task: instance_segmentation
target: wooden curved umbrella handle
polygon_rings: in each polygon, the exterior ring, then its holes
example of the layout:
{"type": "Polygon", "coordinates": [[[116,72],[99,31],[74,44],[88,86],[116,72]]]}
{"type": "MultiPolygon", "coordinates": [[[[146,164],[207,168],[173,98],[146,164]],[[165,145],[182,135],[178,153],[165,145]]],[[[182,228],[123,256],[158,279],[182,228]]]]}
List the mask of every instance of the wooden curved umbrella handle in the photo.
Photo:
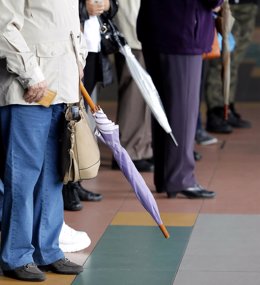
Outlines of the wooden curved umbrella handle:
{"type": "Polygon", "coordinates": [[[85,88],[82,82],[80,80],[80,89],[81,93],[91,109],[91,110],[93,113],[99,110],[99,107],[94,103],[89,94],[85,88]]]}

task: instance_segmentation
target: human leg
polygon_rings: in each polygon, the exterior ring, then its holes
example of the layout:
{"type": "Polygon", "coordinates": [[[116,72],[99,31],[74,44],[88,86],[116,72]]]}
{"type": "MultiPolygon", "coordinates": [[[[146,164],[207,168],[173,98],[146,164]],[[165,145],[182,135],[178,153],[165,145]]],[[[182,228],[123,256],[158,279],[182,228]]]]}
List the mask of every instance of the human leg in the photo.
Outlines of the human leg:
{"type": "Polygon", "coordinates": [[[199,89],[202,58],[198,56],[182,56],[161,54],[144,49],[144,55],[147,68],[156,86],[161,98],[170,124],[179,146],[175,146],[172,141],[155,120],[152,121],[153,131],[154,155],[155,168],[154,175],[154,181],[157,192],[176,193],[193,186],[197,184],[194,174],[195,161],[193,155],[195,131],[196,127],[199,105],[199,89]]]}
{"type": "Polygon", "coordinates": [[[32,241],[35,248],[33,256],[35,262],[40,265],[48,264],[64,257],[64,256],[59,247],[59,236],[63,222],[64,217],[63,216],[62,183],[59,170],[60,154],[60,143],[61,133],[63,129],[64,111],[64,107],[63,103],[58,105],[54,105],[50,107],[51,115],[49,130],[48,129],[47,136],[46,146],[44,149],[44,159],[40,175],[35,186],[34,193],[34,198],[35,202],[34,209],[34,229],[32,241]],[[51,256],[48,252],[52,252],[51,256]]]}
{"type": "MultiPolygon", "coordinates": [[[[89,237],[86,232],[80,231],[78,231],[70,227],[64,222],[63,223],[59,237],[59,246],[63,252],[73,252],[82,250],[86,248],[90,245],[91,241],[89,237]]],[[[2,211],[3,204],[4,186],[2,182],[2,180],[0,180],[0,230],[1,232],[2,211]]]]}
{"type": "Polygon", "coordinates": [[[235,95],[237,86],[238,74],[239,67],[251,42],[252,36],[255,28],[255,24],[257,12],[258,8],[256,4],[252,3],[246,4],[239,4],[241,5],[233,4],[230,5],[232,15],[235,19],[234,25],[232,29],[232,33],[235,39],[236,44],[233,53],[232,51],[231,68],[230,93],[230,103],[233,104],[235,103],[235,95]]]}
{"type": "Polygon", "coordinates": [[[228,121],[233,127],[238,128],[249,128],[251,125],[249,121],[243,120],[241,116],[237,111],[235,107],[235,100],[238,78],[238,73],[239,67],[251,42],[252,35],[254,30],[255,26],[256,17],[258,8],[256,4],[252,3],[246,3],[248,4],[235,5],[237,4],[230,5],[232,14],[235,19],[235,22],[232,30],[236,43],[236,45],[231,58],[231,69],[230,92],[230,115],[228,121]]]}
{"type": "MultiPolygon", "coordinates": [[[[4,194],[3,217],[2,222],[2,249],[1,249],[3,269],[12,269],[34,261],[34,246],[41,246],[32,243],[33,235],[37,235],[37,230],[42,231],[43,237],[47,239],[46,234],[43,228],[39,229],[34,228],[36,221],[35,211],[40,211],[36,206],[40,197],[37,192],[38,181],[45,161],[45,152],[47,147],[48,135],[51,122],[52,110],[37,106],[25,106],[14,105],[1,108],[1,133],[5,150],[5,160],[4,183],[5,187],[4,194]]],[[[64,256],[58,247],[57,237],[54,232],[51,237],[54,248],[52,253],[54,260],[64,256]]],[[[54,188],[54,198],[59,195],[58,190],[62,185],[57,182],[51,186],[50,192],[54,188]]],[[[39,227],[46,227],[47,219],[50,218],[49,213],[45,208],[46,212],[41,214],[46,219],[44,223],[39,225],[39,227]]],[[[53,224],[49,230],[59,233],[59,230],[53,224]]],[[[55,219],[59,224],[59,220],[55,215],[55,219]]],[[[47,207],[51,208],[52,203],[47,207]]],[[[39,207],[46,207],[46,204],[39,207]]],[[[60,202],[62,206],[62,199],[60,202]]]]}
{"type": "Polygon", "coordinates": [[[2,213],[3,203],[4,187],[2,180],[0,178],[0,231],[1,229],[2,213]]]}
{"type": "MultiPolygon", "coordinates": [[[[118,82],[118,96],[117,119],[120,129],[120,140],[122,145],[127,151],[133,161],[150,159],[153,155],[152,150],[151,119],[151,113],[148,106],[144,100],[136,83],[132,77],[127,66],[124,58],[121,54],[117,54],[115,57],[116,66],[118,82]]],[[[144,67],[144,61],[142,51],[134,49],[132,51],[141,66],[144,67]]]]}
{"type": "Polygon", "coordinates": [[[205,101],[207,108],[206,130],[210,132],[218,133],[222,133],[229,134],[234,130],[232,128],[224,118],[224,101],[223,97],[222,76],[221,78],[222,70],[222,64],[221,59],[217,58],[218,59],[212,59],[207,62],[207,69],[205,78],[204,93],[205,101]]]}
{"type": "MultiPolygon", "coordinates": [[[[58,240],[60,231],[63,221],[63,215],[61,189],[62,185],[57,168],[57,147],[59,139],[57,132],[57,126],[63,110],[63,105],[47,108],[39,106],[25,106],[14,105],[1,108],[1,134],[5,151],[4,185],[5,184],[2,226],[1,257],[1,262],[4,274],[14,278],[26,280],[31,280],[31,275],[35,268],[35,263],[40,264],[52,263],[64,258],[64,253],[60,250],[58,240]],[[54,115],[53,109],[57,110],[54,115]],[[52,149],[55,143],[56,148],[52,149]]],[[[35,273],[40,275],[39,279],[44,277],[41,272],[35,273]]]]}

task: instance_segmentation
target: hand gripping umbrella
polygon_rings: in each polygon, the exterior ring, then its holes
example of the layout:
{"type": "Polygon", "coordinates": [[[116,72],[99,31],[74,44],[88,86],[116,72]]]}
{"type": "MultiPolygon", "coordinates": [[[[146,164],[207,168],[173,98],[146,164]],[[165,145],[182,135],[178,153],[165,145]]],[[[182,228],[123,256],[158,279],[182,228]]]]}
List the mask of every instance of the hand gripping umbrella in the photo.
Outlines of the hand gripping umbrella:
{"type": "Polygon", "coordinates": [[[158,225],[165,237],[165,238],[169,238],[169,234],[161,219],[158,207],[156,202],[150,190],[146,184],[143,178],[136,168],[128,154],[126,150],[121,146],[119,138],[119,126],[114,124],[112,121],[107,118],[102,109],[95,105],[84,87],[82,83],[80,85],[81,92],[93,112],[93,116],[95,120],[97,128],[96,133],[98,138],[110,148],[112,152],[114,157],[118,164],[121,170],[131,185],[134,191],[136,196],[145,209],[147,210],[158,225]]]}
{"type": "Polygon", "coordinates": [[[173,134],[166,115],[164,108],[157,90],[155,87],[153,82],[150,76],[137,60],[132,52],[130,47],[126,43],[125,39],[122,40],[123,36],[121,34],[117,29],[117,28],[112,21],[108,19],[108,22],[111,28],[116,43],[119,47],[119,52],[124,56],[131,75],[136,83],[145,101],[149,107],[152,113],[158,122],[165,131],[170,135],[174,142],[176,146],[178,146],[177,142],[173,134]]]}

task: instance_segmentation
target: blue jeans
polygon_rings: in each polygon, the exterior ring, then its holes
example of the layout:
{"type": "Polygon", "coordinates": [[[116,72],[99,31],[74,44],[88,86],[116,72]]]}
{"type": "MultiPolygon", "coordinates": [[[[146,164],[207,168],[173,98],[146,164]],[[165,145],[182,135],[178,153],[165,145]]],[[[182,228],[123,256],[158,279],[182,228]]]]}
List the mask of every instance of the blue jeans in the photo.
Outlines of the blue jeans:
{"type": "Polygon", "coordinates": [[[40,106],[34,106],[12,105],[0,108],[0,121],[1,135],[3,142],[5,159],[3,180],[4,184],[4,193],[2,227],[1,256],[0,259],[3,270],[10,270],[29,263],[34,262],[38,265],[44,265],[52,263],[57,260],[64,257],[64,253],[60,250],[58,240],[63,221],[63,212],[62,181],[60,177],[58,168],[59,164],[60,135],[62,129],[64,105],[60,104],[47,108],[40,106]]]}
{"type": "Polygon", "coordinates": [[[2,181],[0,178],[0,224],[2,220],[2,212],[3,204],[3,200],[4,186],[2,181]]]}

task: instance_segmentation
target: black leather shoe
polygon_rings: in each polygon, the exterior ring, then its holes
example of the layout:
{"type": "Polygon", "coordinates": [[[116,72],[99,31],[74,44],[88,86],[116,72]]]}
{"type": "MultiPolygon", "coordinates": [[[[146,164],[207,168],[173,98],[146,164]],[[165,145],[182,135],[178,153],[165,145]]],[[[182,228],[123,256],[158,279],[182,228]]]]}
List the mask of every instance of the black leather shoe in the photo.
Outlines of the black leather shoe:
{"type": "Polygon", "coordinates": [[[28,281],[40,282],[45,280],[46,278],[44,273],[33,263],[30,263],[23,266],[10,270],[3,270],[3,274],[8,277],[19,280],[28,281]]]}
{"type": "Polygon", "coordinates": [[[70,211],[78,211],[82,209],[82,204],[80,203],[80,199],[77,191],[73,186],[74,183],[69,182],[69,183],[63,186],[63,190],[62,190],[64,205],[64,209],[70,211]]]}
{"type": "Polygon", "coordinates": [[[241,115],[237,112],[235,107],[233,103],[231,103],[229,107],[229,113],[228,120],[227,120],[230,125],[235,128],[251,128],[251,123],[249,121],[242,119],[241,115]]]}
{"type": "Polygon", "coordinates": [[[248,121],[244,120],[239,116],[241,115],[236,116],[234,113],[230,112],[228,116],[228,121],[227,119],[228,124],[232,126],[234,128],[251,128],[251,123],[248,121]]]}
{"type": "Polygon", "coordinates": [[[73,183],[71,187],[73,187],[76,191],[80,200],[83,201],[101,201],[103,197],[101,194],[92,192],[87,190],[83,188],[79,182],[75,182],[77,183],[73,183]]]}
{"type": "Polygon", "coordinates": [[[215,107],[207,112],[207,119],[206,126],[206,130],[213,133],[217,133],[228,134],[232,133],[233,130],[231,125],[224,119],[224,108],[220,107],[215,107]]]}
{"type": "Polygon", "coordinates": [[[202,198],[206,199],[213,198],[215,197],[216,193],[212,191],[209,191],[203,188],[199,185],[195,185],[194,187],[190,187],[186,189],[180,191],[174,192],[168,192],[167,194],[168,198],[177,198],[175,197],[179,194],[181,194],[185,196],[190,199],[197,199],[202,198]]]}
{"type": "Polygon", "coordinates": [[[152,163],[145,159],[140,159],[142,160],[133,160],[133,162],[136,168],[139,172],[152,172],[154,171],[154,167],[153,163],[152,163]]]}
{"type": "Polygon", "coordinates": [[[70,261],[66,258],[62,258],[64,259],[60,259],[53,263],[48,265],[39,266],[40,269],[44,271],[50,271],[54,273],[61,274],[75,275],[78,274],[83,271],[83,267],[82,266],[77,264],[70,261]]]}

